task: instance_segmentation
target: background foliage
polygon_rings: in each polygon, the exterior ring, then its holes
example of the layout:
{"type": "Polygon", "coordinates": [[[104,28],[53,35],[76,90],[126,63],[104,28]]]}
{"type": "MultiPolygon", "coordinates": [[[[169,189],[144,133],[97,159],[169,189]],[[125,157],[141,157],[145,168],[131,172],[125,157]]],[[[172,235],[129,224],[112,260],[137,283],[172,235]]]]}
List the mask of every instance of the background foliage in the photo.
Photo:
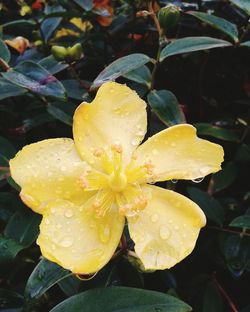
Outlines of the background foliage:
{"type": "Polygon", "coordinates": [[[146,1],[120,0],[114,1],[88,0],[6,1],[0,3],[0,169],[0,310],[12,312],[23,311],[91,311],[159,311],[190,311],[189,305],[196,311],[210,312],[233,311],[250,312],[249,286],[250,266],[250,198],[249,180],[250,146],[249,138],[250,108],[250,29],[249,24],[250,4],[249,0],[173,2],[181,11],[169,17],[159,39],[159,27],[155,13],[169,1],[146,1]],[[208,224],[202,231],[194,252],[185,260],[170,270],[145,273],[138,262],[126,252],[127,246],[123,243],[117,256],[94,277],[78,277],[41,257],[39,249],[35,243],[39,230],[40,217],[22,204],[18,196],[18,187],[9,175],[8,162],[22,146],[45,138],[71,136],[72,114],[81,101],[90,101],[94,96],[96,88],[106,81],[115,79],[135,89],[141,97],[147,100],[149,121],[148,136],[168,126],[187,121],[196,126],[199,135],[223,145],[225,152],[223,170],[200,181],[170,181],[161,186],[174,189],[186,195],[199,204],[207,216],[208,224]]]}

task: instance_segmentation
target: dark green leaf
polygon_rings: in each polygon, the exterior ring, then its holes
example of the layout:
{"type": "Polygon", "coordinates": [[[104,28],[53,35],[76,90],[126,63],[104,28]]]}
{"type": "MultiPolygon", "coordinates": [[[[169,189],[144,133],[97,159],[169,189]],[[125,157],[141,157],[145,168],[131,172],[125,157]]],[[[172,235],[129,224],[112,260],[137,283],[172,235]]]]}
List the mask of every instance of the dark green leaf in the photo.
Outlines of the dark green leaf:
{"type": "Polygon", "coordinates": [[[224,210],[220,203],[214,198],[208,194],[208,193],[197,188],[192,187],[188,187],[188,193],[192,200],[200,206],[200,207],[204,212],[207,218],[214,222],[220,226],[223,224],[224,220],[224,210]]]}
{"type": "Polygon", "coordinates": [[[31,20],[19,19],[21,20],[16,20],[6,23],[2,25],[0,26],[2,26],[4,30],[16,29],[18,28],[29,27],[29,30],[32,26],[33,28],[36,24],[36,22],[31,20]]]}
{"type": "Polygon", "coordinates": [[[0,57],[4,62],[8,63],[10,61],[11,55],[9,50],[5,43],[0,39],[0,57]]]}
{"type": "MultiPolygon", "coordinates": [[[[13,291],[12,291],[5,289],[0,289],[0,307],[2,312],[4,308],[5,309],[10,309],[17,308],[22,307],[23,301],[23,297],[19,294],[13,291]]],[[[12,310],[8,310],[10,311],[12,310]]]]}
{"type": "Polygon", "coordinates": [[[147,98],[150,105],[154,113],[158,116],[160,120],[168,126],[172,126],[177,124],[184,123],[186,122],[185,117],[180,108],[178,101],[173,93],[167,90],[154,90],[149,93],[147,98]]]}
{"type": "Polygon", "coordinates": [[[14,240],[10,238],[0,235],[0,271],[1,273],[4,268],[4,264],[8,261],[14,259],[17,254],[18,254],[19,250],[20,252],[23,248],[24,247],[14,240]]]}
{"type": "Polygon", "coordinates": [[[225,141],[236,142],[239,140],[238,136],[233,131],[216,126],[213,125],[208,123],[197,123],[193,125],[197,128],[197,130],[199,135],[203,136],[203,135],[207,136],[211,136],[225,141]]]}
{"type": "Polygon", "coordinates": [[[84,312],[161,312],[182,312],[191,311],[191,307],[174,297],[158,292],[140,289],[123,287],[109,287],[107,288],[93,289],[74,296],[62,302],[50,311],[53,312],[71,312],[80,311],[84,308],[84,312]]]}
{"type": "Polygon", "coordinates": [[[250,15],[250,4],[249,0],[230,0],[231,2],[243,10],[249,15],[250,15]]]}
{"type": "Polygon", "coordinates": [[[45,259],[42,259],[35,268],[29,278],[25,290],[25,296],[26,300],[36,299],[43,295],[44,293],[54,285],[63,279],[73,274],[72,273],[64,269],[56,264],[45,259]]]}
{"type": "Polygon", "coordinates": [[[78,293],[81,284],[81,280],[78,278],[72,275],[72,276],[67,277],[59,282],[59,286],[64,293],[69,297],[74,295],[78,293]]]}
{"type": "Polygon", "coordinates": [[[70,79],[72,80],[63,80],[61,81],[67,93],[67,96],[70,98],[82,101],[83,99],[87,97],[88,93],[80,84],[77,80],[70,79]]]}
{"type": "Polygon", "coordinates": [[[229,226],[243,228],[250,229],[250,215],[244,215],[240,216],[234,219],[229,225],[229,226]]]}
{"type": "Polygon", "coordinates": [[[225,34],[229,36],[231,38],[236,42],[238,42],[238,30],[235,24],[232,23],[228,21],[223,18],[219,17],[209,14],[201,12],[190,11],[192,12],[188,12],[188,14],[192,15],[204,22],[217,29],[221,31],[225,34]]]}
{"type": "Polygon", "coordinates": [[[32,118],[28,119],[26,119],[23,121],[23,125],[26,130],[29,130],[35,127],[40,126],[44,124],[55,120],[55,118],[47,112],[43,112],[43,113],[38,114],[32,118]]]}
{"type": "Polygon", "coordinates": [[[250,41],[246,41],[244,42],[243,42],[239,45],[243,46],[250,47],[250,41]]]}
{"type": "Polygon", "coordinates": [[[13,146],[11,142],[10,142],[6,139],[5,138],[0,136],[0,165],[4,166],[8,166],[8,160],[12,158],[16,154],[16,150],[14,146],[13,146]]]}
{"type": "Polygon", "coordinates": [[[108,65],[98,76],[93,83],[91,88],[94,89],[98,87],[104,83],[105,82],[114,80],[120,76],[126,74],[147,63],[152,60],[147,56],[147,55],[139,53],[135,53],[120,58],[108,65]]]}
{"type": "Polygon", "coordinates": [[[16,196],[11,193],[7,192],[0,192],[0,219],[6,222],[11,216],[18,207],[20,207],[20,201],[19,197],[16,196]]]}
{"type": "Polygon", "coordinates": [[[21,206],[13,215],[10,219],[6,227],[4,232],[5,236],[10,238],[16,241],[25,248],[30,246],[36,239],[38,235],[39,231],[39,225],[41,221],[41,216],[37,214],[36,214],[30,209],[26,207],[21,206]]]}
{"type": "Polygon", "coordinates": [[[15,84],[19,86],[27,89],[33,92],[41,95],[54,97],[56,98],[65,99],[65,90],[62,84],[52,75],[45,69],[42,66],[30,61],[26,61],[16,66],[14,69],[13,69],[3,74],[4,78],[15,84]]]}
{"type": "Polygon", "coordinates": [[[205,292],[203,304],[203,308],[202,312],[223,312],[224,310],[224,302],[222,297],[219,291],[213,282],[210,282],[207,286],[205,292]]]}
{"type": "Polygon", "coordinates": [[[222,170],[218,172],[213,175],[211,180],[212,190],[213,193],[216,192],[220,191],[226,188],[232,184],[235,180],[237,176],[238,171],[236,165],[233,163],[232,162],[225,164],[222,168],[222,170]]]}
{"type": "Polygon", "coordinates": [[[49,72],[53,75],[59,72],[60,72],[68,67],[68,64],[63,63],[59,62],[58,62],[52,55],[45,58],[44,58],[40,61],[37,63],[40,64],[42,66],[49,72]]]}
{"type": "Polygon", "coordinates": [[[26,93],[27,91],[27,90],[23,88],[9,82],[2,78],[0,78],[0,100],[10,97],[12,97],[22,95],[26,93]]]}
{"type": "Polygon", "coordinates": [[[93,5],[93,0],[72,0],[82,8],[87,11],[90,11],[92,9],[93,5]]]}
{"type": "Polygon", "coordinates": [[[73,121],[71,116],[67,114],[61,109],[52,104],[48,104],[47,109],[48,112],[56,119],[57,119],[70,126],[72,126],[73,121]]]}
{"type": "Polygon", "coordinates": [[[235,157],[236,162],[237,161],[246,162],[250,161],[250,146],[246,144],[241,144],[243,145],[240,145],[235,157]]]}
{"type": "Polygon", "coordinates": [[[166,46],[162,51],[160,57],[160,61],[162,61],[167,57],[174,55],[185,53],[210,49],[214,48],[225,47],[231,46],[231,43],[228,42],[220,39],[217,39],[209,37],[188,37],[184,38],[178,39],[166,46]]]}
{"type": "Polygon", "coordinates": [[[150,87],[151,81],[151,73],[147,66],[144,65],[140,67],[129,72],[125,74],[123,74],[123,78],[124,76],[125,78],[147,86],[150,87]]]}
{"type": "MultiPolygon", "coordinates": [[[[43,34],[43,36],[46,42],[48,41],[48,40],[54,32],[59,25],[62,19],[61,17],[49,17],[51,18],[47,18],[42,22],[41,26],[41,30],[43,34]]],[[[52,6],[46,5],[45,10],[47,15],[52,13],[63,12],[64,12],[63,6],[57,5],[52,6]]]]}

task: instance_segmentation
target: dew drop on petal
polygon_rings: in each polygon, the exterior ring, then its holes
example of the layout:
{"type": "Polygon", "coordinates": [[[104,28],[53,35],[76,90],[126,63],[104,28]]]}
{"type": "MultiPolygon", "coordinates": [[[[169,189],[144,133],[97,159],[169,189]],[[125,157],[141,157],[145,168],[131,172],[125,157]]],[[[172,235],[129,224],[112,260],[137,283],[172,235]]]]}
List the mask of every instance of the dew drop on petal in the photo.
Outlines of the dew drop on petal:
{"type": "Polygon", "coordinates": [[[168,239],[168,238],[170,234],[170,233],[167,227],[163,226],[160,226],[160,237],[164,240],[168,239]]]}
{"type": "Polygon", "coordinates": [[[139,143],[138,139],[133,139],[131,142],[131,143],[133,146],[137,146],[139,143]]]}
{"type": "Polygon", "coordinates": [[[159,216],[157,214],[153,214],[152,216],[151,214],[151,221],[154,223],[158,221],[159,220],[159,216]]]}
{"type": "Polygon", "coordinates": [[[157,149],[153,149],[152,152],[153,155],[158,155],[159,153],[157,149]]]}
{"type": "Polygon", "coordinates": [[[70,238],[68,237],[66,237],[62,239],[58,244],[59,246],[67,248],[71,246],[72,246],[73,242],[74,241],[70,238]]]}
{"type": "Polygon", "coordinates": [[[106,243],[109,241],[110,237],[110,228],[107,226],[101,228],[99,233],[101,242],[106,243]]]}
{"type": "Polygon", "coordinates": [[[176,179],[171,179],[171,182],[175,184],[179,181],[176,179]]]}
{"type": "Polygon", "coordinates": [[[71,218],[73,215],[73,211],[71,209],[67,209],[64,214],[66,216],[64,217],[71,218]]]}
{"type": "Polygon", "coordinates": [[[46,218],[45,220],[45,224],[48,225],[50,224],[50,220],[46,218]]]}
{"type": "Polygon", "coordinates": [[[204,179],[204,177],[198,177],[200,178],[193,179],[192,182],[197,183],[199,183],[203,181],[204,179]]]}

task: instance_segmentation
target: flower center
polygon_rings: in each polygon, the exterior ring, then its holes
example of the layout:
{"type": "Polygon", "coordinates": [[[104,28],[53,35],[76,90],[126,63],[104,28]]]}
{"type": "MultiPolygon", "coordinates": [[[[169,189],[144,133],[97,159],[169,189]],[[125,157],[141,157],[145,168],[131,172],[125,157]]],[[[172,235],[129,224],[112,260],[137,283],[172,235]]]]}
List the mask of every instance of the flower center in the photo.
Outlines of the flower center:
{"type": "Polygon", "coordinates": [[[127,178],[125,174],[121,172],[117,171],[119,172],[114,172],[110,175],[108,179],[109,187],[115,192],[120,192],[124,190],[126,188],[127,184],[127,178]]]}

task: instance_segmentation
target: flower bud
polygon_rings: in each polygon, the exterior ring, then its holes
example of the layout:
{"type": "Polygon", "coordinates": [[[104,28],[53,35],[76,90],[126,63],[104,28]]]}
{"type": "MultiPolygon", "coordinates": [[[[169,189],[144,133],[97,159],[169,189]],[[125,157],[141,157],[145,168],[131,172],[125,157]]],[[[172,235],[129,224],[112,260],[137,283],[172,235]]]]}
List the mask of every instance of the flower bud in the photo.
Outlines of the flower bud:
{"type": "Polygon", "coordinates": [[[179,7],[172,4],[169,4],[164,7],[161,8],[158,12],[158,19],[161,27],[164,33],[165,33],[170,29],[174,27],[178,23],[180,16],[180,9],[179,7]]]}
{"type": "Polygon", "coordinates": [[[83,51],[82,50],[82,45],[79,43],[78,43],[73,46],[68,48],[67,50],[68,54],[68,57],[70,61],[76,61],[80,59],[81,59],[83,51]]]}
{"type": "Polygon", "coordinates": [[[51,48],[51,52],[55,59],[59,61],[67,60],[66,59],[68,55],[68,51],[67,48],[60,46],[54,46],[51,48]]]}

